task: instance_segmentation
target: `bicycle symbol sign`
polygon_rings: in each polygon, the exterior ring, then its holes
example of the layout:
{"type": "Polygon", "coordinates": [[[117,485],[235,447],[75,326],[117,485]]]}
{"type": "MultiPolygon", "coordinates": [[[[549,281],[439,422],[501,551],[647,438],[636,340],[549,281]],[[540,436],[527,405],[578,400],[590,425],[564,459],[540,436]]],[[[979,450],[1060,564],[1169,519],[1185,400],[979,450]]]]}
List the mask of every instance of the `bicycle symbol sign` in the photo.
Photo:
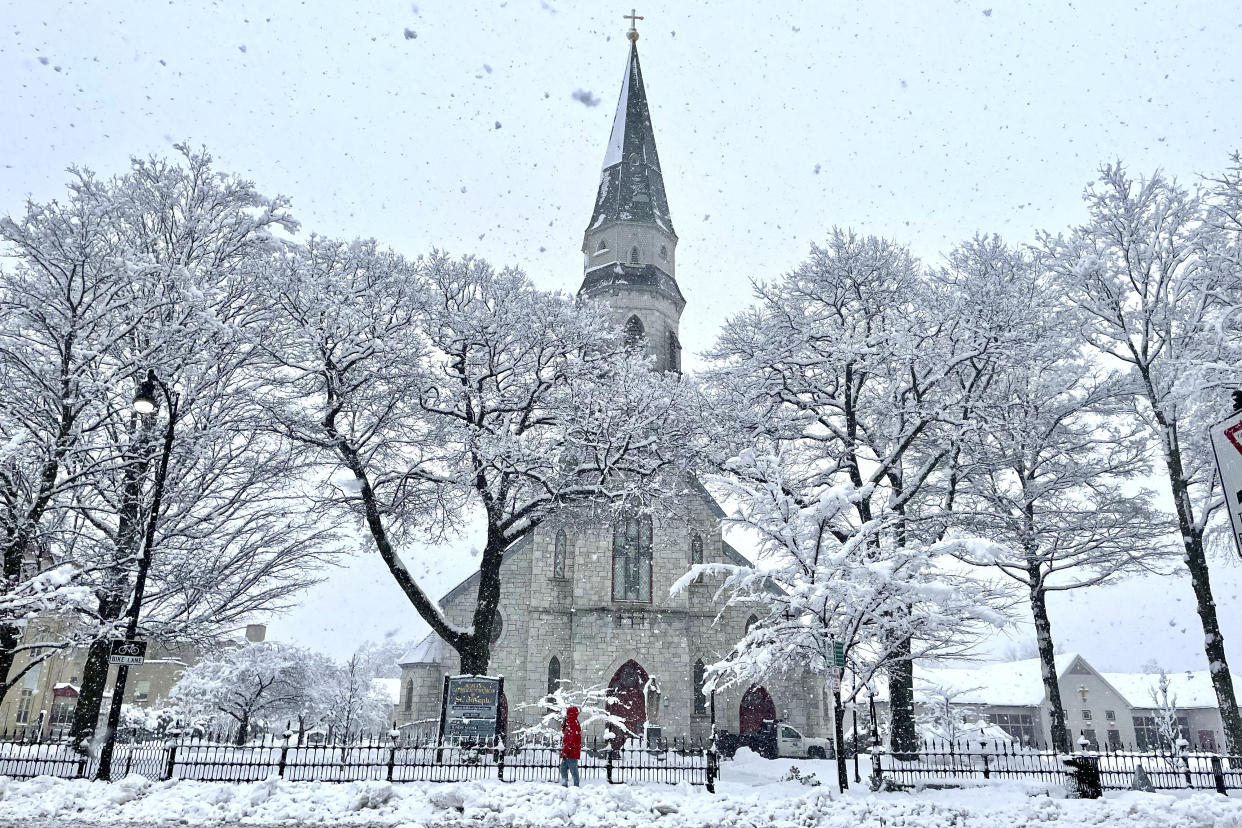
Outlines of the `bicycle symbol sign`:
{"type": "Polygon", "coordinates": [[[133,666],[142,664],[144,660],[146,645],[145,641],[124,640],[111,642],[109,660],[110,664],[127,665],[133,666]]]}

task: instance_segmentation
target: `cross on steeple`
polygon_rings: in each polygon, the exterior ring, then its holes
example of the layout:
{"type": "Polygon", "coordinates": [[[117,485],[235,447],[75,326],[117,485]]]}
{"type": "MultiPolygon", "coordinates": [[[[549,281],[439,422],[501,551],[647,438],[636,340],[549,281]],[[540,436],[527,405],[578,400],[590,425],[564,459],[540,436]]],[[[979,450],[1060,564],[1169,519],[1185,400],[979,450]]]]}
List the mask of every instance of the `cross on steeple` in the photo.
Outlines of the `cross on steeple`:
{"type": "Polygon", "coordinates": [[[632,41],[636,41],[638,38],[638,33],[636,29],[636,21],[639,20],[646,19],[642,16],[636,16],[636,9],[632,9],[630,15],[626,16],[623,15],[623,19],[627,19],[631,21],[631,27],[626,36],[632,41]]]}

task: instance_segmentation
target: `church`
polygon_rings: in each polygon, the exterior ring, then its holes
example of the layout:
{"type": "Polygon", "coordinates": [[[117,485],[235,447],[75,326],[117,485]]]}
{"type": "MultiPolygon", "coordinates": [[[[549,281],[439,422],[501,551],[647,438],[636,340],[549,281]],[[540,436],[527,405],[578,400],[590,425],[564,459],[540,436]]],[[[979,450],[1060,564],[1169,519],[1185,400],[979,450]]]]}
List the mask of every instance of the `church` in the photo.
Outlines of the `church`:
{"type": "MultiPolygon", "coordinates": [[[[504,677],[510,731],[539,717],[533,705],[561,681],[587,687],[608,686],[621,702],[616,709],[633,733],[642,734],[646,725],[659,726],[664,737],[710,738],[713,713],[717,726],[737,733],[757,730],[764,719],[784,719],[808,735],[828,735],[832,707],[817,676],[773,677],[773,681],[707,696],[703,692],[705,666],[728,656],[754,619],[749,610],[713,600],[723,578],[704,576],[676,596],[669,589],[694,563],[750,563],[721,538],[722,509],[702,486],[692,483],[692,495],[646,516],[605,523],[585,510],[565,509],[550,517],[505,552],[501,568],[502,590],[488,673],[504,677]]],[[[676,241],[637,51],[637,32],[631,27],[628,59],[592,214],[582,242],[585,264],[579,295],[608,303],[629,338],[642,344],[660,371],[680,371],[679,320],[687,304],[676,279],[676,241]]],[[[440,713],[444,676],[459,672],[458,655],[433,633],[402,658],[401,692],[396,722],[432,734],[440,713]]],[[[449,620],[470,625],[478,586],[477,572],[445,595],[440,602],[449,620]]]]}

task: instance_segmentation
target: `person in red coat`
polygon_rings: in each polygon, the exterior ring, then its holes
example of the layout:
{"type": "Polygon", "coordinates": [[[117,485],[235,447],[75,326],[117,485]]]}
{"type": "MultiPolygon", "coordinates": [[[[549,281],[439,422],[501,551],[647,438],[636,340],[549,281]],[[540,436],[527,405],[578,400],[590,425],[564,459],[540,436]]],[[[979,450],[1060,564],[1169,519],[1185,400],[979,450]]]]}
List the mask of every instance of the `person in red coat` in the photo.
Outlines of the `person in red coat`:
{"type": "Polygon", "coordinates": [[[571,774],[574,786],[580,786],[578,766],[581,749],[581,726],[578,720],[579,711],[577,707],[572,706],[567,709],[566,718],[562,727],[562,741],[560,771],[562,786],[568,787],[568,779],[571,774]]]}

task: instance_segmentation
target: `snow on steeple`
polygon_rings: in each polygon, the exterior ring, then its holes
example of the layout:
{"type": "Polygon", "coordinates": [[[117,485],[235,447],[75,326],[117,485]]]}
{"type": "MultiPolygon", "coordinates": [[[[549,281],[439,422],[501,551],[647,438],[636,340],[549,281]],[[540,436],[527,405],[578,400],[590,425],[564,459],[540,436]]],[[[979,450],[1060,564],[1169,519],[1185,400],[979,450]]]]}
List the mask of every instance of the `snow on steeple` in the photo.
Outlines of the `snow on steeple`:
{"type": "Polygon", "coordinates": [[[636,44],[633,38],[605,157],[597,199],[589,230],[599,229],[612,222],[640,222],[654,224],[674,236],[636,44]]]}

